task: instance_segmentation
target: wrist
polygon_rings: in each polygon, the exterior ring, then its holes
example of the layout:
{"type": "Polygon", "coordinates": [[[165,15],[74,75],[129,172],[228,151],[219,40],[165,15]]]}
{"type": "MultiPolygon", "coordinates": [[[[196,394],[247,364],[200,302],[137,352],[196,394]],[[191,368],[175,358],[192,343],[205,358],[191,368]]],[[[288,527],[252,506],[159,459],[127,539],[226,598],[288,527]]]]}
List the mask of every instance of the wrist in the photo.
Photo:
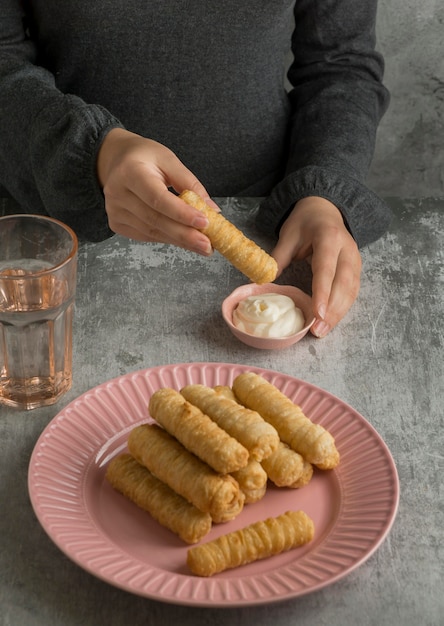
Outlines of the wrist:
{"type": "Polygon", "coordinates": [[[324,216],[329,216],[344,225],[344,219],[342,213],[334,203],[323,197],[315,196],[308,196],[303,198],[296,203],[294,208],[299,211],[315,212],[324,216]]]}
{"type": "Polygon", "coordinates": [[[128,137],[129,132],[122,128],[116,127],[110,130],[105,136],[101,144],[97,153],[96,166],[96,171],[99,184],[102,189],[105,185],[116,151],[117,146],[123,138],[128,137]]]}

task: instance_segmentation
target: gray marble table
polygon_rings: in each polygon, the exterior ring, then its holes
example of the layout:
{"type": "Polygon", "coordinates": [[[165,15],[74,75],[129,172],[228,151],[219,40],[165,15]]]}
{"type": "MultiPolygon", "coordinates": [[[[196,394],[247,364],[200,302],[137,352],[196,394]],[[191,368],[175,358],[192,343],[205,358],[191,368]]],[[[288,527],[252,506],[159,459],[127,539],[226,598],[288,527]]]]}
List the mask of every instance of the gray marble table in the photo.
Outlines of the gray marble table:
{"type": "MultiPolygon", "coordinates": [[[[236,341],[225,326],[220,315],[220,302],[232,289],[246,281],[217,253],[209,260],[168,246],[134,243],[117,236],[100,244],[83,244],[80,249],[74,344],[74,385],[56,406],[24,413],[0,406],[0,540],[0,625],[5,626],[110,626],[131,625],[232,626],[285,626],[362,624],[379,626],[387,624],[434,626],[444,623],[444,578],[443,333],[443,199],[401,200],[389,199],[395,218],[388,234],[363,251],[363,279],[359,298],[345,320],[322,341],[309,336],[292,348],[278,352],[257,351],[236,341]],[[66,404],[89,389],[113,377],[156,365],[194,361],[237,363],[277,370],[313,383],[349,403],[374,426],[390,448],[399,472],[401,491],[398,515],[387,539],[366,562],[343,579],[319,591],[285,602],[242,608],[201,608],[172,605],[139,597],[103,582],[72,562],[53,543],[35,518],[27,492],[28,461],[41,431],[66,404]]],[[[223,199],[220,204],[227,216],[268,249],[273,244],[257,234],[251,220],[258,202],[254,200],[223,199]]],[[[304,264],[290,267],[281,280],[310,289],[310,272],[304,264]]]]}

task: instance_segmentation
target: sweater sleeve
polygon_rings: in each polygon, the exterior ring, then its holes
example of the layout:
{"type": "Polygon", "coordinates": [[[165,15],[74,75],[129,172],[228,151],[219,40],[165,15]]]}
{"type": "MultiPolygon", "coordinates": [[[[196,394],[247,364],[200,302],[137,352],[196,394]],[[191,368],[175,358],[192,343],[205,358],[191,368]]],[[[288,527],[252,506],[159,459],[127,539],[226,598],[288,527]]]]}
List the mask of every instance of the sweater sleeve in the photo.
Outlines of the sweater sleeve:
{"type": "Polygon", "coordinates": [[[365,182],[374,149],[377,126],[388,105],[389,95],[382,83],[384,64],[381,55],[375,51],[375,28],[377,0],[297,0],[295,7],[295,27],[292,42],[293,62],[287,75],[292,87],[289,96],[292,112],[289,140],[289,152],[285,176],[262,204],[258,216],[258,226],[268,232],[277,232],[297,201],[308,196],[325,197],[338,207],[350,232],[360,248],[380,237],[388,227],[391,217],[389,209],[379,197],[366,187],[365,182]]]}
{"type": "Polygon", "coordinates": [[[26,28],[26,16],[18,0],[3,0],[0,24],[0,184],[20,205],[24,212],[46,214],[59,219],[71,226],[81,238],[96,241],[109,237],[112,233],[108,226],[103,197],[96,175],[96,158],[98,149],[106,133],[112,128],[121,126],[120,122],[102,107],[88,104],[76,96],[63,94],[56,88],[54,76],[36,63],[36,50],[26,28]]]}

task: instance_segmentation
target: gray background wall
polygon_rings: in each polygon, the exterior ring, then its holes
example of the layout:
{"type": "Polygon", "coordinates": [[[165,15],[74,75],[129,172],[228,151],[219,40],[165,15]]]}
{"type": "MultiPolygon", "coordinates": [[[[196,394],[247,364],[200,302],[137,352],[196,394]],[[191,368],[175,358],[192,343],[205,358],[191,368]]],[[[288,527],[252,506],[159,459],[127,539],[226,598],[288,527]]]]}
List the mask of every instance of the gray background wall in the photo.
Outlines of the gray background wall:
{"type": "Polygon", "coordinates": [[[444,0],[379,0],[377,33],[379,50],[384,54],[386,63],[385,83],[391,93],[391,105],[380,126],[375,155],[368,182],[374,190],[384,196],[416,197],[435,196],[444,196],[444,0]]]}

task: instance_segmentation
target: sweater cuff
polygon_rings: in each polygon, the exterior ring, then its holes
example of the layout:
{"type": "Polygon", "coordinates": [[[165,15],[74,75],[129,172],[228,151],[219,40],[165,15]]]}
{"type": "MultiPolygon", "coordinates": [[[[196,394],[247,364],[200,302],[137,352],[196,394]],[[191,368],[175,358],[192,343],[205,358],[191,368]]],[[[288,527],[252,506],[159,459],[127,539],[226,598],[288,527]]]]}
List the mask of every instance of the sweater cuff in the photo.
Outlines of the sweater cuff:
{"type": "Polygon", "coordinates": [[[297,201],[305,197],[314,196],[325,198],[331,202],[341,211],[346,225],[357,244],[361,248],[376,240],[383,235],[389,226],[391,219],[391,212],[389,208],[378,196],[362,183],[356,179],[343,174],[330,168],[324,168],[317,166],[308,166],[289,174],[279,183],[275,187],[270,194],[261,204],[256,218],[258,228],[267,233],[274,232],[278,234],[281,226],[293,208],[297,201]]]}
{"type": "Polygon", "coordinates": [[[32,142],[32,162],[33,172],[40,196],[47,212],[72,227],[81,239],[92,241],[99,241],[110,237],[113,233],[109,228],[105,206],[104,197],[97,178],[96,169],[97,153],[107,133],[113,128],[122,127],[121,123],[104,108],[97,105],[87,105],[74,96],[64,96],[64,110],[62,115],[55,115],[50,108],[44,109],[40,114],[34,124],[32,142]]]}

